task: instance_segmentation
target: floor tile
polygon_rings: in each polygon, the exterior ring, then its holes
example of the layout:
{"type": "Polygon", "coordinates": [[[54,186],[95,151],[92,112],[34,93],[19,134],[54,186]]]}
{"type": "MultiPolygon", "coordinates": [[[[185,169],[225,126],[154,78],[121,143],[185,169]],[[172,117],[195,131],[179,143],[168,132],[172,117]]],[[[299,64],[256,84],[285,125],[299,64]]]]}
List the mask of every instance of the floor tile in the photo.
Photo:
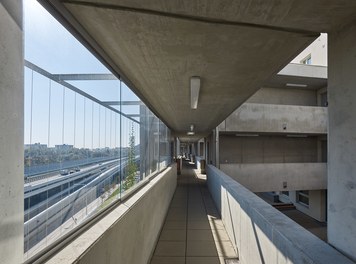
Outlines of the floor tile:
{"type": "Polygon", "coordinates": [[[152,261],[151,259],[151,264],[185,264],[185,257],[169,257],[153,256],[152,261]]]}
{"type": "Polygon", "coordinates": [[[190,229],[205,229],[210,230],[210,225],[208,220],[202,221],[190,221],[188,218],[188,224],[187,228],[190,229]]]}
{"type": "Polygon", "coordinates": [[[186,239],[186,229],[176,229],[178,230],[170,229],[163,229],[160,236],[159,240],[162,241],[185,241],[186,239]]]}
{"type": "Polygon", "coordinates": [[[186,221],[166,221],[164,225],[163,229],[186,229],[186,221]]]}
{"type": "Polygon", "coordinates": [[[218,257],[187,257],[187,259],[186,264],[220,264],[220,261],[218,257]]]}
{"type": "Polygon", "coordinates": [[[185,242],[167,241],[159,241],[157,244],[154,254],[154,256],[176,256],[174,257],[182,256],[184,257],[186,253],[186,251],[185,253],[186,246],[185,242]]]}
{"type": "Polygon", "coordinates": [[[198,243],[195,241],[187,241],[187,250],[186,255],[189,256],[199,256],[203,257],[207,256],[209,257],[218,256],[218,254],[214,241],[199,241],[198,243]]]}
{"type": "Polygon", "coordinates": [[[211,230],[200,230],[188,229],[187,234],[187,240],[196,241],[214,241],[214,238],[211,230]]]}
{"type": "Polygon", "coordinates": [[[183,168],[182,174],[178,178],[178,185],[169,209],[152,259],[150,264],[198,264],[202,263],[207,264],[225,264],[224,258],[229,257],[236,257],[235,251],[230,241],[220,217],[205,183],[205,180],[199,179],[192,169],[183,168]]]}

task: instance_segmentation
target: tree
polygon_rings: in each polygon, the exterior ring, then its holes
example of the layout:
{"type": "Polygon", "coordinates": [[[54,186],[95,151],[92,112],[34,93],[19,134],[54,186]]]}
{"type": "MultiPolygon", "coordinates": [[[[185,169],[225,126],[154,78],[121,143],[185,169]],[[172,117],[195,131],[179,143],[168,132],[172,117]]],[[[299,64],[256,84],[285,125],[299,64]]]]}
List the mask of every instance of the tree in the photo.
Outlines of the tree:
{"type": "Polygon", "coordinates": [[[124,184],[123,183],[124,190],[127,190],[132,187],[135,183],[135,178],[138,169],[135,160],[135,140],[133,123],[131,126],[129,138],[128,158],[128,161],[126,171],[126,176],[124,184]]]}

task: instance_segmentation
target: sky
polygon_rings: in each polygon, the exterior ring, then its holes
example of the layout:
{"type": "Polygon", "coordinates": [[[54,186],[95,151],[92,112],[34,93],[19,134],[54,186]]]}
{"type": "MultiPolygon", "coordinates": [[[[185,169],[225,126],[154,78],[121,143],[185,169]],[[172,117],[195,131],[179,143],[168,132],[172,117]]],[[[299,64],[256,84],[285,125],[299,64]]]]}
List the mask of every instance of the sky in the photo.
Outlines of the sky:
{"type": "MultiPolygon", "coordinates": [[[[25,67],[25,144],[41,143],[51,146],[63,144],[69,144],[79,148],[83,147],[88,148],[118,147],[120,143],[120,115],[115,113],[68,89],[25,67]]],[[[62,26],[35,0],[25,0],[24,5],[24,35],[25,59],[53,74],[78,73],[111,73],[62,26]]],[[[70,81],[71,84],[102,101],[120,101],[120,81],[106,80],[104,81],[70,81]]],[[[122,133],[121,142],[123,146],[127,146],[130,129],[133,123],[136,136],[136,144],[138,144],[139,136],[139,128],[137,124],[121,116],[122,133]]],[[[126,85],[122,82],[122,100],[133,101],[139,100],[126,85]]],[[[139,114],[139,106],[122,106],[122,112],[129,114],[139,114]]]]}

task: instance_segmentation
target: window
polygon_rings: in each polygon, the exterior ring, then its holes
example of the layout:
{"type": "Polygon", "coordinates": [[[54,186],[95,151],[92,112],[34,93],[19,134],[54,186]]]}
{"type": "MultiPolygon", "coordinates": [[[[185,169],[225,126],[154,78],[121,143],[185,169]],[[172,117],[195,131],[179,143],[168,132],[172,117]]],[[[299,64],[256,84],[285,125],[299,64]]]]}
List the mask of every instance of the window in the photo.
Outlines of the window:
{"type": "Polygon", "coordinates": [[[311,60],[311,54],[310,54],[300,62],[303,64],[310,65],[311,65],[312,61],[311,60]]]}
{"type": "Polygon", "coordinates": [[[282,194],[288,196],[289,196],[289,191],[282,191],[282,194]]]}
{"type": "Polygon", "coordinates": [[[169,128],[148,109],[130,89],[127,85],[112,74],[67,31],[34,0],[28,0],[24,2],[25,26],[25,72],[24,85],[25,94],[24,143],[24,258],[27,260],[87,220],[123,197],[146,179],[167,167],[171,161],[171,137],[169,128]]]}
{"type": "Polygon", "coordinates": [[[304,190],[302,191],[297,191],[297,202],[305,206],[309,207],[309,191],[304,190]]]}

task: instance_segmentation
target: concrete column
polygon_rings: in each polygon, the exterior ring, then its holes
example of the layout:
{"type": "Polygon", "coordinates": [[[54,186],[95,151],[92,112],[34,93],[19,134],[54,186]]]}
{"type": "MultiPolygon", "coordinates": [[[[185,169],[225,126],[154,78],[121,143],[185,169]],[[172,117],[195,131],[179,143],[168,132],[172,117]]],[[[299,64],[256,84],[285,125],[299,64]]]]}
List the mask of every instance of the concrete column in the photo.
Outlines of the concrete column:
{"type": "Polygon", "coordinates": [[[328,99],[329,105],[328,160],[328,239],[331,244],[355,260],[356,260],[356,149],[356,76],[355,72],[356,66],[356,23],[344,27],[337,32],[333,32],[329,34],[329,62],[328,99]]]}
{"type": "Polygon", "coordinates": [[[214,143],[215,141],[215,166],[218,168],[220,168],[220,157],[219,153],[220,149],[219,144],[219,127],[216,128],[214,143]]]}
{"type": "Polygon", "coordinates": [[[23,262],[23,235],[24,205],[24,177],[23,158],[24,154],[23,129],[24,124],[23,115],[24,108],[23,67],[22,9],[22,0],[2,0],[0,7],[0,117],[0,263],[17,264],[23,262]]]}

